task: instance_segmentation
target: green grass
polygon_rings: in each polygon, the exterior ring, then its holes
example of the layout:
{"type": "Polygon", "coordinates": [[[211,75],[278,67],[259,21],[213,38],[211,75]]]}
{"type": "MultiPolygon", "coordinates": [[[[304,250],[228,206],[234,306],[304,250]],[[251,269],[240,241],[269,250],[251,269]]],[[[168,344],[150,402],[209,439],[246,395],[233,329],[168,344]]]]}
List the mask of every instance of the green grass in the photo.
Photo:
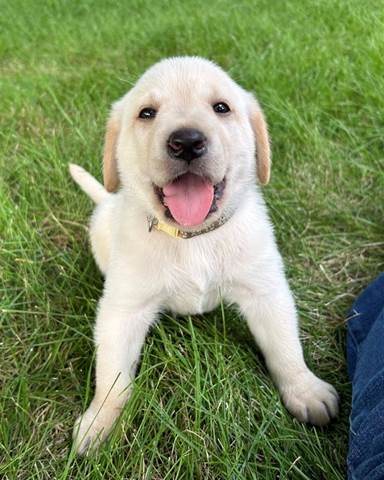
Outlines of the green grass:
{"type": "Polygon", "coordinates": [[[248,479],[341,479],[345,476],[350,390],[345,363],[345,314],[358,291],[384,267],[383,208],[384,165],[383,154],[384,112],[382,62],[384,15],[381,2],[350,0],[301,1],[187,0],[182,2],[126,1],[0,1],[1,102],[0,191],[1,280],[0,405],[0,477],[10,479],[248,479]],[[94,351],[91,338],[96,305],[103,283],[93,261],[87,239],[86,225],[92,206],[68,178],[67,163],[74,160],[100,177],[104,124],[110,103],[122,95],[147,67],[162,57],[193,53],[215,59],[245,87],[256,91],[269,120],[274,156],[272,183],[264,189],[291,284],[301,313],[302,336],[307,362],[323,379],[333,383],[341,394],[341,416],[330,428],[317,429],[299,424],[283,408],[247,328],[236,312],[225,308],[205,317],[181,318],[164,317],[147,338],[134,394],[111,441],[93,458],[77,459],[70,455],[72,422],[89,402],[93,389],[94,351]]]}

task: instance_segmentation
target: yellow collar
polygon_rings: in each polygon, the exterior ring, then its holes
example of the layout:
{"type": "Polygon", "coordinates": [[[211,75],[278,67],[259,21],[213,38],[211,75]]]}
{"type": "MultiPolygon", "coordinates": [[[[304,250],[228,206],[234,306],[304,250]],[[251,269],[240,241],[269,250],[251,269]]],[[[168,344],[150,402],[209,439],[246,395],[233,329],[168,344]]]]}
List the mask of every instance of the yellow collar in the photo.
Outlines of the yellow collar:
{"type": "Polygon", "coordinates": [[[207,233],[212,231],[218,228],[224,224],[231,217],[223,215],[210,225],[200,230],[188,231],[184,231],[175,226],[170,225],[164,222],[159,221],[156,217],[147,217],[148,225],[148,231],[150,232],[154,229],[165,233],[174,238],[188,239],[193,237],[207,233]]]}

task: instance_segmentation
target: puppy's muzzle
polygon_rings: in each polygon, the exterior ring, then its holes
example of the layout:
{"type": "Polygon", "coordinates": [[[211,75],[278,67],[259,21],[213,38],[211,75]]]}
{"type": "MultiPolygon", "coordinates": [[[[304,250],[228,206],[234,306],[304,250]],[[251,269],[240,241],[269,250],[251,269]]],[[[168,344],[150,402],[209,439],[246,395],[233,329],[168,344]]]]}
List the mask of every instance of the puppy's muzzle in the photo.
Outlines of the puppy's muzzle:
{"type": "Polygon", "coordinates": [[[191,161],[204,155],[207,149],[207,140],[203,133],[196,129],[188,128],[183,128],[173,132],[170,136],[167,142],[167,148],[169,155],[173,158],[185,161],[189,164],[191,161]]]}

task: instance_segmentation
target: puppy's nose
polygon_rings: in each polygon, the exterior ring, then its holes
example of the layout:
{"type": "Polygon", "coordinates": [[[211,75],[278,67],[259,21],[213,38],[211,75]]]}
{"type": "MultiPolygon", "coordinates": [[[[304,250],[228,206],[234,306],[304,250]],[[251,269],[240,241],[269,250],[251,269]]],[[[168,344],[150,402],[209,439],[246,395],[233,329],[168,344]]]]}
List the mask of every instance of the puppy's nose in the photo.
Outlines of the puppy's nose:
{"type": "Polygon", "coordinates": [[[189,163],[194,159],[202,156],[206,151],[207,140],[203,133],[196,129],[186,128],[182,128],[172,133],[169,138],[167,144],[168,151],[171,156],[178,159],[183,160],[189,163]]]}

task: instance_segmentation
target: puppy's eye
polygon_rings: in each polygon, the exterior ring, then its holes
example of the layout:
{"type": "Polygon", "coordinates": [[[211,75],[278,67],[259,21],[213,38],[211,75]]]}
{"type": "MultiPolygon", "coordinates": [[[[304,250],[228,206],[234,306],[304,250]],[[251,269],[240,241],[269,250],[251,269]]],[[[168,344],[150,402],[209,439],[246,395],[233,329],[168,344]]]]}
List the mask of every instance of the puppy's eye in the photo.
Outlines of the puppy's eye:
{"type": "Polygon", "coordinates": [[[213,109],[216,113],[223,114],[227,113],[231,111],[229,106],[225,103],[224,102],[220,102],[213,105],[213,109]]]}
{"type": "Polygon", "coordinates": [[[139,114],[139,118],[146,119],[151,119],[155,117],[157,112],[154,108],[148,107],[146,107],[141,110],[139,114]]]}

